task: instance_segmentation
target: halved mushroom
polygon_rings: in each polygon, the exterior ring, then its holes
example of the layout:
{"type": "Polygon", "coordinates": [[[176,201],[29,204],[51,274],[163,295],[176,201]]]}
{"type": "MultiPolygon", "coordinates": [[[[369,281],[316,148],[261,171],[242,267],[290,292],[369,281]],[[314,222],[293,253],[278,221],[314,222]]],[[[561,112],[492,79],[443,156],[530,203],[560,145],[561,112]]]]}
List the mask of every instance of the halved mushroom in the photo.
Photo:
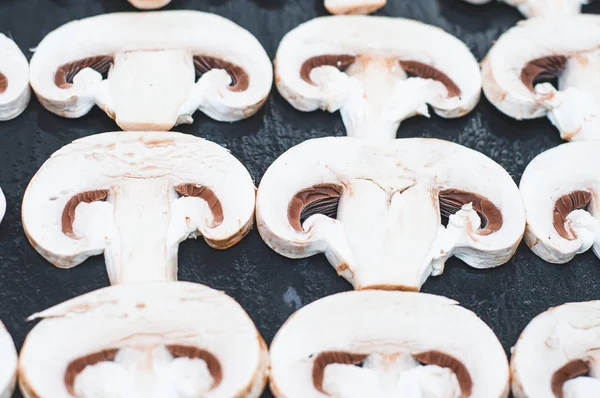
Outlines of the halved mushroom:
{"type": "Polygon", "coordinates": [[[505,352],[493,331],[472,312],[460,307],[457,302],[443,297],[405,292],[364,291],[341,293],[321,299],[304,307],[289,318],[277,333],[271,345],[271,390],[277,398],[306,398],[330,396],[350,398],[369,397],[399,397],[492,398],[507,397],[509,392],[509,367],[505,352]]]}
{"type": "Polygon", "coordinates": [[[513,395],[517,398],[538,397],[573,398],[584,398],[597,397],[600,392],[600,354],[598,350],[600,342],[600,301],[569,303],[553,308],[535,317],[525,328],[513,349],[511,361],[513,395]]]}
{"type": "Polygon", "coordinates": [[[157,9],[165,6],[171,2],[171,0],[128,0],[131,4],[137,8],[142,9],[157,9]]]}
{"type": "Polygon", "coordinates": [[[340,111],[349,136],[360,136],[394,138],[401,121],[417,114],[428,116],[428,103],[440,117],[459,117],[471,111],[479,100],[481,88],[481,76],[478,63],[465,44],[453,36],[438,28],[407,19],[366,16],[335,16],[318,18],[301,25],[287,34],[280,44],[276,59],[276,83],[280,93],[297,109],[306,112],[321,109],[331,112],[340,111]]]}
{"type": "Polygon", "coordinates": [[[333,14],[368,14],[377,10],[385,6],[387,1],[388,0],[325,0],[325,6],[328,11],[333,14]]]}
{"type": "Polygon", "coordinates": [[[595,253],[600,258],[600,204],[597,197],[600,192],[600,165],[597,160],[600,152],[600,142],[577,142],[564,144],[549,150],[537,156],[526,168],[521,179],[520,188],[527,214],[527,227],[525,235],[525,243],[539,256],[550,263],[567,263],[577,254],[582,253],[593,247],[595,253]]]}
{"type": "Polygon", "coordinates": [[[30,99],[29,74],[29,65],[27,59],[13,40],[0,33],[0,121],[10,120],[18,116],[24,111],[28,104],[30,99]]]}
{"type": "Polygon", "coordinates": [[[101,134],[80,139],[53,154],[32,179],[25,193],[22,206],[22,216],[24,229],[31,243],[40,254],[57,267],[68,268],[78,265],[90,256],[104,253],[111,283],[175,280],[177,276],[177,253],[179,243],[188,238],[201,235],[211,247],[224,250],[237,243],[249,230],[253,222],[255,188],[251,177],[242,164],[225,149],[218,145],[190,135],[160,132],[119,132],[101,134]]]}
{"type": "MultiPolygon", "coordinates": [[[[581,6],[590,2],[592,0],[499,0],[516,8],[527,18],[540,17],[569,16],[579,14],[581,11],[581,6]]],[[[473,4],[484,4],[489,2],[492,0],[464,0],[473,4]]]]}
{"type": "Polygon", "coordinates": [[[338,272],[358,289],[372,288],[418,290],[430,275],[441,275],[446,259],[454,255],[476,268],[487,268],[501,265],[512,257],[524,233],[525,214],[519,191],[509,174],[499,165],[485,155],[450,142],[422,138],[379,141],[342,137],[331,137],[307,141],[287,151],[270,166],[261,181],[257,198],[257,223],[260,234],[272,249],[289,258],[302,258],[323,252],[338,272]]]}
{"type": "Polygon", "coordinates": [[[0,321],[0,398],[11,398],[16,382],[17,358],[17,353],[12,338],[2,323],[0,321]]]}
{"type": "Polygon", "coordinates": [[[581,15],[561,18],[538,18],[521,22],[502,35],[489,52],[482,64],[483,70],[483,86],[486,96],[500,111],[516,119],[529,119],[547,116],[560,131],[562,138],[566,140],[587,140],[600,138],[600,49],[600,16],[581,15]],[[547,80],[557,78],[559,91],[547,80]]]}
{"type": "Polygon", "coordinates": [[[259,397],[265,387],[269,363],[267,347],[249,316],[235,300],[223,293],[198,284],[179,282],[170,282],[108,287],[75,298],[35,315],[29,319],[43,319],[27,336],[21,351],[19,366],[19,387],[26,398],[41,397],[66,398],[75,396],[83,398],[100,397],[142,397],[153,398],[176,397],[259,397]]]}
{"type": "Polygon", "coordinates": [[[125,130],[168,130],[176,124],[193,122],[191,115],[198,109],[218,121],[236,121],[251,116],[262,106],[271,88],[273,74],[270,59],[256,38],[243,28],[220,16],[194,11],[163,11],[159,12],[107,14],[69,23],[48,34],[39,45],[31,61],[31,85],[45,108],[61,116],[75,118],[86,114],[96,103],[125,130]]]}

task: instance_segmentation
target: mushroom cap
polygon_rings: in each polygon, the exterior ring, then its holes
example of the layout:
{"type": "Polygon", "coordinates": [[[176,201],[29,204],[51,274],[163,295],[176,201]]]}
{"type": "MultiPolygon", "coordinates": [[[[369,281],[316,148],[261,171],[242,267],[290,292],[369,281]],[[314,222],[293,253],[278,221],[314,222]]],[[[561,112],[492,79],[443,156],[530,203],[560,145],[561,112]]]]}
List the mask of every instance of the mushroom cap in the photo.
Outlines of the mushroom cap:
{"type": "Polygon", "coordinates": [[[2,221],[6,212],[6,199],[1,188],[0,189],[0,222],[2,221]]]}
{"type": "Polygon", "coordinates": [[[600,193],[600,165],[598,165],[597,157],[600,150],[600,144],[593,141],[564,143],[542,153],[530,161],[521,178],[520,187],[527,215],[527,226],[525,236],[525,242],[536,254],[548,262],[563,263],[570,261],[584,246],[584,236],[579,236],[571,230],[571,223],[567,218],[572,211],[587,209],[596,220],[600,212],[598,197],[600,193]],[[566,203],[567,207],[561,206],[561,199],[567,199],[569,195],[578,192],[586,193],[582,203],[566,203]],[[563,220],[558,223],[557,212],[562,213],[563,220]]]}
{"type": "Polygon", "coordinates": [[[206,351],[216,358],[221,368],[220,381],[204,396],[208,398],[241,396],[248,397],[259,397],[265,386],[269,364],[267,347],[249,316],[235,300],[221,292],[199,284],[180,282],[114,286],[98,290],[67,301],[35,315],[30,319],[42,319],[27,336],[22,348],[19,365],[19,387],[27,398],[40,397],[68,398],[72,396],[67,389],[65,378],[70,364],[91,354],[127,348],[148,349],[157,346],[173,346],[188,347],[206,351]]]}
{"type": "MultiPolygon", "coordinates": [[[[74,118],[83,116],[96,104],[104,110],[125,130],[167,130],[177,123],[191,123],[191,115],[197,109],[219,121],[236,121],[253,115],[263,104],[271,89],[273,75],[271,61],[258,40],[249,32],[228,19],[213,14],[194,11],[162,11],[150,12],[112,13],[70,22],[51,32],[39,44],[31,61],[30,82],[41,103],[50,111],[65,117],[74,118]],[[149,78],[140,71],[140,62],[155,74],[172,72],[161,81],[173,84],[173,90],[151,100],[164,102],[159,109],[173,110],[168,119],[149,122],[155,115],[144,112],[149,99],[135,97],[135,93],[128,93],[132,98],[115,98],[126,94],[109,84],[118,64],[128,65],[125,56],[132,57],[143,51],[150,57],[170,52],[164,56],[169,62],[165,65],[146,65],[152,61],[137,60],[138,64],[133,66],[137,79],[149,78]],[[143,116],[132,120],[120,115],[123,101],[131,112],[132,101],[140,102],[135,111],[143,116]],[[68,70],[61,88],[57,83],[61,66],[68,70]],[[238,72],[243,74],[244,84],[235,81],[238,72]],[[102,80],[101,73],[108,73],[108,79],[102,80]],[[83,67],[98,68],[95,72],[83,67]],[[195,67],[199,80],[194,78],[195,67]]],[[[124,82],[137,81],[128,75],[135,73],[130,68],[117,76],[124,82]]],[[[152,76],[156,81],[137,83],[146,90],[162,80],[152,76]]]]}
{"type": "Polygon", "coordinates": [[[599,342],[600,331],[597,320],[600,316],[600,301],[570,303],[552,308],[536,316],[524,329],[512,351],[511,365],[512,377],[512,390],[516,398],[535,397],[553,397],[562,398],[564,383],[571,379],[592,372],[591,376],[598,378],[598,356],[597,349],[599,342]]]}
{"type": "Polygon", "coordinates": [[[24,230],[35,249],[50,262],[58,267],[69,268],[79,264],[90,256],[100,254],[113,243],[123,239],[112,229],[117,209],[113,204],[126,194],[120,189],[128,182],[166,180],[167,192],[159,191],[155,194],[166,196],[169,204],[170,218],[167,235],[169,249],[175,252],[179,242],[200,233],[211,247],[225,249],[237,243],[249,230],[253,222],[255,199],[255,188],[251,177],[245,167],[226,149],[214,143],[191,135],[172,132],[109,132],[79,139],[55,152],[35,174],[25,192],[22,205],[22,218],[24,230]],[[83,214],[86,224],[79,227],[85,234],[74,237],[64,231],[65,211],[81,193],[104,191],[107,202],[78,201],[79,207],[72,214],[83,214]],[[182,194],[180,198],[175,189],[188,185],[207,188],[215,195],[211,198],[182,194]],[[221,209],[211,208],[215,197],[221,209]],[[217,223],[217,210],[222,218],[217,223]],[[83,210],[81,202],[88,203],[83,210]]]}
{"type": "Polygon", "coordinates": [[[385,6],[387,0],[325,0],[325,6],[328,11],[333,14],[368,14],[377,10],[385,6]]]}
{"type": "Polygon", "coordinates": [[[157,9],[165,6],[171,2],[171,0],[128,0],[132,5],[140,9],[157,9]]]}
{"type": "Polygon", "coordinates": [[[9,120],[18,116],[24,111],[28,104],[30,99],[29,76],[29,65],[27,59],[15,42],[4,35],[0,33],[0,121],[9,120]]]}
{"type": "MultiPolygon", "coordinates": [[[[328,396],[317,390],[313,376],[313,366],[318,354],[326,352],[346,352],[365,355],[376,353],[391,355],[407,352],[413,356],[426,352],[437,352],[453,358],[464,366],[472,382],[472,391],[469,397],[507,397],[509,390],[509,370],[507,358],[502,346],[492,330],[472,312],[459,306],[457,302],[443,297],[420,293],[379,291],[375,290],[335,294],[311,303],[290,317],[277,333],[270,347],[271,365],[270,388],[277,398],[301,397],[306,398],[328,396]]],[[[461,384],[461,379],[464,375],[457,375],[461,384]]]]}
{"type": "Polygon", "coordinates": [[[0,321],[0,398],[8,398],[12,396],[16,380],[17,358],[17,353],[12,338],[2,323],[0,321]]]}

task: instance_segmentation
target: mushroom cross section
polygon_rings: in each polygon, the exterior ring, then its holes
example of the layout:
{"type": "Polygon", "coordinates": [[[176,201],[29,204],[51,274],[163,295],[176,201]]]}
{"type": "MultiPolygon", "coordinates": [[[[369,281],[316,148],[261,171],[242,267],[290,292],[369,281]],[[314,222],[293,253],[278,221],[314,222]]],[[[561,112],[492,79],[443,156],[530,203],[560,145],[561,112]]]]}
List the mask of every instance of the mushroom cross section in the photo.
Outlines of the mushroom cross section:
{"type": "Polygon", "coordinates": [[[179,282],[168,282],[108,287],[70,300],[33,316],[29,319],[42,319],[27,336],[21,351],[19,367],[19,386],[25,397],[82,398],[102,397],[165,398],[204,397],[208,398],[259,397],[266,383],[269,361],[267,347],[249,316],[235,300],[223,293],[198,284],[179,282]]]}
{"type": "Polygon", "coordinates": [[[165,6],[171,2],[171,0],[128,0],[132,5],[139,9],[157,9],[165,6]]]}
{"type": "Polygon", "coordinates": [[[441,275],[446,259],[454,255],[476,268],[487,268],[501,265],[512,257],[524,233],[525,215],[519,191],[509,174],[499,165],[481,153],[447,141],[420,138],[379,141],[346,137],[330,137],[307,141],[285,152],[268,169],[260,183],[257,199],[257,223],[259,232],[267,244],[278,253],[291,258],[302,258],[323,252],[338,272],[358,289],[372,288],[418,290],[430,275],[441,275]]]}
{"type": "Polygon", "coordinates": [[[34,176],[25,193],[22,206],[22,218],[25,231],[31,243],[40,254],[57,267],[68,268],[78,265],[90,256],[104,253],[111,283],[175,280],[177,276],[177,253],[179,243],[190,237],[202,236],[211,247],[224,250],[237,243],[249,230],[253,222],[255,198],[255,188],[251,177],[243,165],[225,149],[218,145],[190,135],[160,132],[113,132],[86,137],[62,148],[51,156],[34,176]]]}
{"type": "MultiPolygon", "coordinates": [[[[558,17],[576,15],[581,12],[581,6],[589,3],[592,0],[499,0],[516,8],[527,18],[542,17],[558,17]]],[[[489,2],[492,0],[464,0],[473,4],[484,4],[489,2]]]]}
{"type": "Polygon", "coordinates": [[[24,111],[28,104],[30,99],[29,74],[29,62],[15,42],[4,35],[0,33],[0,121],[10,120],[18,116],[24,111]]]}
{"type": "Polygon", "coordinates": [[[486,97],[501,111],[507,115],[516,119],[529,119],[547,116],[560,132],[562,138],[566,140],[587,140],[600,138],[600,52],[600,16],[580,15],[560,18],[538,18],[521,22],[502,35],[491,49],[482,64],[483,76],[483,87],[486,97]],[[550,81],[557,77],[557,88],[550,81]]]}
{"type": "Polygon", "coordinates": [[[232,122],[251,116],[262,106],[271,88],[273,75],[271,61],[262,46],[252,34],[229,20],[213,14],[191,11],[163,11],[153,12],[108,14],[71,22],[48,34],[39,45],[31,61],[31,85],[44,107],[61,116],[72,118],[84,116],[96,103],[125,130],[168,130],[177,124],[193,122],[192,115],[198,109],[215,120],[232,122]]]}
{"type": "Polygon", "coordinates": [[[306,306],[290,317],[277,333],[271,345],[271,390],[276,398],[316,398],[329,396],[351,398],[374,397],[399,397],[494,398],[507,397],[509,392],[509,365],[503,348],[492,330],[472,312],[461,307],[454,301],[443,297],[419,293],[375,291],[341,293],[321,299],[306,306]]]}
{"type": "Polygon", "coordinates": [[[455,37],[435,27],[407,19],[366,16],[332,16],[313,19],[288,33],[281,42],[276,57],[276,83],[279,91],[296,109],[307,112],[320,109],[332,112],[340,111],[349,136],[394,138],[401,121],[417,114],[428,116],[428,104],[442,117],[450,118],[462,116],[471,111],[479,100],[481,88],[481,76],[478,63],[466,45],[455,37]]]}
{"type": "Polygon", "coordinates": [[[599,396],[600,388],[600,354],[598,350],[600,343],[600,301],[569,303],[553,308],[535,317],[525,328],[512,351],[511,366],[513,395],[517,398],[536,397],[573,398],[586,398],[599,396]]]}
{"type": "Polygon", "coordinates": [[[387,1],[388,0],[325,0],[325,6],[328,11],[333,14],[368,14],[377,10],[385,6],[387,1]]]}
{"type": "Polygon", "coordinates": [[[10,335],[1,322],[0,323],[0,398],[11,398],[16,382],[17,364],[17,351],[10,335]]]}
{"type": "Polygon", "coordinates": [[[527,216],[527,227],[525,235],[525,242],[536,254],[548,262],[563,263],[570,261],[576,254],[582,253],[593,247],[595,254],[600,257],[600,205],[598,199],[600,191],[600,165],[597,160],[600,149],[600,141],[566,143],[542,153],[532,160],[524,171],[520,185],[527,216]]]}

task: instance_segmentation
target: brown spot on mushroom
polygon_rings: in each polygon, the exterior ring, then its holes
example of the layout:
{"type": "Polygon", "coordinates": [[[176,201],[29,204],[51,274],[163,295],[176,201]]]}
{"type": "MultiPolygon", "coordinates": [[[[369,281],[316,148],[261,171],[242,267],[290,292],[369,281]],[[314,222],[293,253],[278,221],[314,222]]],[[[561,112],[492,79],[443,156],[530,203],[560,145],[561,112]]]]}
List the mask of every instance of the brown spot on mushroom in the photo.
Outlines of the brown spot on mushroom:
{"type": "Polygon", "coordinates": [[[333,364],[339,364],[358,365],[366,359],[368,355],[351,353],[340,351],[329,351],[320,353],[313,360],[312,378],[314,387],[320,392],[326,394],[326,393],[323,389],[324,374],[326,366],[333,364]]]}
{"type": "Polygon", "coordinates": [[[205,362],[209,372],[213,379],[211,390],[217,387],[221,382],[223,378],[223,371],[219,360],[211,353],[205,350],[192,346],[174,345],[170,345],[165,348],[176,358],[185,357],[192,359],[200,359],[205,362]]]}
{"type": "Polygon", "coordinates": [[[230,90],[236,92],[245,91],[249,86],[249,76],[243,68],[230,62],[213,57],[204,55],[196,55],[193,59],[196,76],[196,81],[205,73],[213,69],[222,69],[226,71],[231,78],[230,90]]]}
{"type": "Polygon", "coordinates": [[[4,93],[7,89],[8,87],[8,80],[7,78],[4,74],[0,73],[0,94],[4,93]]]}
{"type": "Polygon", "coordinates": [[[188,197],[196,197],[204,200],[208,205],[213,217],[213,228],[221,224],[224,218],[222,205],[214,192],[209,188],[203,186],[192,184],[182,184],[174,188],[181,196],[188,197]]]}
{"type": "Polygon", "coordinates": [[[559,235],[568,240],[574,240],[576,237],[574,233],[567,229],[566,223],[568,215],[575,210],[586,209],[590,203],[592,198],[592,194],[586,191],[581,190],[572,192],[561,197],[556,201],[553,213],[553,225],[559,235]]]}
{"type": "Polygon", "coordinates": [[[481,220],[481,225],[478,231],[478,235],[488,235],[499,230],[502,227],[503,221],[502,213],[492,202],[481,196],[476,194],[454,189],[450,189],[439,192],[439,204],[442,217],[449,217],[459,211],[464,204],[472,203],[473,208],[478,214],[481,220]]]}
{"type": "Polygon", "coordinates": [[[55,74],[55,84],[60,88],[69,88],[73,83],[74,77],[82,70],[86,68],[91,68],[104,75],[109,71],[113,63],[113,57],[108,55],[102,55],[82,59],[62,65],[58,69],[55,74]]]}
{"type": "Polygon", "coordinates": [[[410,75],[417,76],[426,79],[432,79],[441,82],[446,88],[448,92],[448,96],[449,98],[460,96],[461,92],[460,88],[444,73],[430,65],[415,61],[406,61],[400,60],[399,63],[402,68],[410,75]]]}
{"type": "Polygon", "coordinates": [[[356,56],[344,54],[333,55],[329,55],[325,55],[315,56],[305,61],[301,67],[300,72],[301,78],[308,83],[314,85],[314,82],[311,80],[310,75],[313,69],[323,66],[331,66],[335,67],[341,71],[344,71],[350,67],[356,60],[356,56]]]}
{"type": "Polygon", "coordinates": [[[455,374],[461,390],[460,398],[466,398],[472,395],[473,382],[468,370],[461,361],[447,354],[437,351],[427,351],[419,354],[415,354],[414,358],[419,362],[426,365],[435,365],[450,369],[455,374]]]}
{"type": "Polygon", "coordinates": [[[529,90],[534,91],[534,84],[541,79],[551,79],[557,77],[565,68],[567,61],[567,57],[560,55],[554,55],[535,59],[527,63],[521,71],[521,80],[523,83],[529,90]]]}
{"type": "Polygon", "coordinates": [[[294,229],[298,231],[303,231],[302,227],[302,223],[311,216],[317,214],[322,214],[328,217],[336,218],[339,200],[344,189],[340,186],[335,184],[320,184],[298,192],[290,202],[288,209],[288,218],[289,222],[294,229]]]}
{"type": "Polygon", "coordinates": [[[75,214],[77,206],[81,203],[91,203],[97,201],[104,201],[107,197],[109,193],[109,190],[96,190],[94,191],[88,191],[80,193],[72,197],[66,204],[63,210],[61,219],[62,227],[62,232],[66,235],[74,239],[78,239],[73,232],[73,224],[75,220],[75,214]]]}
{"type": "Polygon", "coordinates": [[[101,362],[108,361],[113,361],[119,349],[107,349],[102,351],[85,356],[71,361],[67,367],[64,377],[64,383],[70,395],[76,396],[74,385],[76,377],[88,366],[94,365],[101,362]]]}
{"type": "Polygon", "coordinates": [[[559,369],[554,372],[551,379],[551,388],[556,398],[563,398],[563,386],[565,382],[571,379],[589,374],[590,369],[589,365],[585,361],[581,359],[577,359],[569,362],[559,369]]]}

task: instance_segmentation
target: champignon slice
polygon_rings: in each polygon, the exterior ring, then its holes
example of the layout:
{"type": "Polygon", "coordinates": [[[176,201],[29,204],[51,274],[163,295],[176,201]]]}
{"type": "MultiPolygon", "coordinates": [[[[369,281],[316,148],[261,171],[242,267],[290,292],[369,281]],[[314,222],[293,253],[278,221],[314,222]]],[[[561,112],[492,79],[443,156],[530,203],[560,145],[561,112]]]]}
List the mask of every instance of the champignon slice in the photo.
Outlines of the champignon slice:
{"type": "Polygon", "coordinates": [[[137,8],[146,10],[149,9],[156,9],[161,8],[165,6],[171,2],[171,0],[128,0],[131,4],[137,8]]]}
{"type": "Polygon", "coordinates": [[[525,240],[529,247],[539,256],[548,262],[563,263],[570,261],[576,254],[583,253],[593,246],[596,253],[600,256],[600,209],[597,198],[600,187],[600,166],[597,161],[600,148],[600,142],[575,142],[561,145],[540,154],[527,166],[521,180],[520,187],[527,214],[527,225],[525,240]]]}
{"type": "Polygon", "coordinates": [[[251,319],[237,302],[223,293],[198,284],[179,282],[168,282],[109,287],[72,299],[33,316],[29,319],[42,319],[27,336],[22,349],[19,366],[19,380],[21,391],[28,397],[143,397],[153,398],[176,397],[259,397],[265,386],[269,364],[267,347],[251,319]]]}
{"type": "Polygon", "coordinates": [[[473,398],[481,397],[492,398],[507,397],[509,392],[509,366],[504,350],[492,330],[472,312],[461,307],[454,301],[442,297],[419,293],[375,291],[338,293],[309,304],[291,316],[276,334],[270,349],[271,361],[270,387],[275,397],[304,398],[331,396],[351,398],[374,397],[422,397],[473,398]]]}
{"type": "Polygon", "coordinates": [[[225,249],[237,243],[249,230],[253,222],[255,188],[251,177],[243,165],[226,150],[218,145],[190,135],[161,132],[118,132],[95,135],[78,140],[54,153],[32,179],[25,193],[22,206],[22,220],[28,238],[37,251],[55,266],[65,268],[76,266],[90,256],[104,253],[111,283],[175,280],[177,276],[177,252],[179,243],[189,237],[203,236],[209,245],[218,249],[225,249]]]}
{"type": "MultiPolygon", "coordinates": [[[[233,122],[253,115],[264,103],[272,85],[273,74],[270,59],[257,39],[249,32],[221,16],[194,11],[163,11],[155,12],[107,14],[69,23],[48,34],[38,46],[31,61],[31,84],[42,104],[49,110],[64,117],[75,118],[85,115],[96,103],[124,130],[168,130],[177,124],[193,122],[192,115],[198,109],[216,120],[233,122]]],[[[136,3],[151,5],[159,2],[146,0],[136,3]]]]}
{"type": "Polygon", "coordinates": [[[368,14],[377,10],[385,6],[387,1],[388,0],[325,0],[325,6],[328,11],[333,14],[368,14]]]}
{"type": "Polygon", "coordinates": [[[553,308],[535,317],[525,328],[514,347],[511,360],[512,386],[513,393],[516,398],[535,397],[578,398],[596,397],[600,392],[600,356],[598,349],[600,342],[600,328],[598,321],[600,314],[600,301],[589,301],[591,302],[569,303],[553,308]]]}
{"type": "Polygon", "coordinates": [[[279,91],[296,109],[307,112],[320,109],[332,112],[340,111],[349,136],[394,138],[401,121],[417,114],[428,116],[428,104],[440,116],[448,118],[458,117],[470,112],[479,100],[481,88],[481,75],[478,63],[465,44],[453,36],[438,28],[407,19],[365,16],[336,16],[317,18],[301,25],[287,34],[280,44],[276,58],[276,83],[279,91]]]}
{"type": "Polygon", "coordinates": [[[0,121],[10,120],[18,116],[24,111],[28,104],[30,99],[29,76],[29,65],[27,59],[13,40],[0,33],[0,121]]]}
{"type": "Polygon", "coordinates": [[[0,398],[7,398],[11,397],[16,383],[17,357],[17,351],[10,335],[2,323],[0,321],[0,398]]]}
{"type": "Polygon", "coordinates": [[[547,116],[559,130],[562,138],[566,140],[587,140],[599,138],[600,124],[600,52],[600,16],[581,15],[561,18],[538,18],[522,22],[502,35],[489,52],[483,63],[483,87],[486,96],[498,109],[507,115],[516,119],[529,119],[547,116]],[[558,77],[558,87],[554,87],[550,81],[558,77]]]}
{"type": "Polygon", "coordinates": [[[272,249],[289,258],[302,258],[323,252],[338,272],[358,289],[372,288],[418,290],[429,276],[442,274],[446,259],[454,255],[476,268],[487,268],[501,265],[511,258],[524,233],[525,213],[519,191],[512,179],[502,167],[482,154],[450,142],[426,139],[400,139],[389,141],[375,141],[345,137],[312,139],[287,151],[270,166],[261,181],[257,198],[257,223],[260,234],[272,249]]]}
{"type": "MultiPolygon", "coordinates": [[[[581,11],[581,6],[590,2],[592,0],[499,0],[516,8],[527,18],[542,17],[561,17],[579,14],[581,11]]],[[[464,0],[473,4],[484,4],[489,2],[492,0],[464,0]]]]}

